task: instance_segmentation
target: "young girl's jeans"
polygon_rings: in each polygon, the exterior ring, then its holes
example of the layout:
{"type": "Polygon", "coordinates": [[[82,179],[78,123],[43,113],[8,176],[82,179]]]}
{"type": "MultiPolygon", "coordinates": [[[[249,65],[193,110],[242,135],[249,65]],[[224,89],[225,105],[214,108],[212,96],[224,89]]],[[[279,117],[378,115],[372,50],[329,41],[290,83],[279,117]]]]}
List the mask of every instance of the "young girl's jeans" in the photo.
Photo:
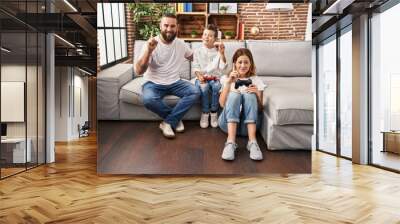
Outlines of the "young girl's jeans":
{"type": "Polygon", "coordinates": [[[195,84],[199,89],[201,93],[200,98],[201,98],[201,102],[202,112],[205,113],[209,113],[210,111],[215,112],[217,112],[219,107],[219,92],[221,88],[221,84],[218,80],[216,81],[212,80],[204,83],[205,84],[201,84],[199,80],[195,80],[195,84]],[[210,103],[210,97],[211,99],[211,106],[210,103]],[[211,98],[210,96],[211,93],[211,98]]]}
{"type": "Polygon", "coordinates": [[[230,122],[234,123],[238,123],[237,128],[237,135],[244,136],[248,136],[247,125],[249,123],[255,123],[258,130],[260,126],[262,116],[258,116],[258,107],[257,96],[252,93],[244,93],[230,92],[226,101],[225,106],[219,118],[219,126],[224,132],[228,132],[227,124],[230,122]]]}

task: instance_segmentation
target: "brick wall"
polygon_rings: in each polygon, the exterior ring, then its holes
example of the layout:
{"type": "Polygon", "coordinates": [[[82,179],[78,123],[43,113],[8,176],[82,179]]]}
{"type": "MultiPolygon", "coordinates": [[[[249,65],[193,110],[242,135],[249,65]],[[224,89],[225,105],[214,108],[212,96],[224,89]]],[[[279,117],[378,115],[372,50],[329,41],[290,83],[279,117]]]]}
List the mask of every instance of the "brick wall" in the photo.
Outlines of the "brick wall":
{"type": "Polygon", "coordinates": [[[307,23],[308,4],[298,3],[293,5],[295,10],[288,12],[271,12],[266,10],[266,3],[240,3],[238,6],[238,12],[240,15],[240,21],[245,25],[245,39],[270,39],[277,40],[275,39],[288,40],[304,40],[307,23]],[[260,30],[259,35],[251,35],[250,30],[252,26],[257,26],[260,30]]]}
{"type": "Polygon", "coordinates": [[[127,44],[128,50],[128,55],[129,59],[125,62],[128,63],[133,63],[133,49],[135,37],[135,25],[132,19],[133,18],[132,11],[129,10],[127,6],[127,4],[125,4],[126,19],[127,33],[127,38],[128,46],[127,44]]]}
{"type": "MultiPolygon", "coordinates": [[[[241,23],[244,23],[245,29],[245,40],[251,39],[288,40],[304,40],[307,23],[308,3],[294,3],[294,10],[290,12],[279,12],[272,12],[266,11],[266,3],[238,3],[238,11],[241,23]],[[258,26],[261,32],[257,35],[252,35],[249,30],[254,26],[258,26]]],[[[132,12],[125,6],[126,14],[126,19],[128,42],[128,53],[129,59],[124,63],[133,63],[133,49],[135,37],[135,26],[132,20],[132,12]]]]}

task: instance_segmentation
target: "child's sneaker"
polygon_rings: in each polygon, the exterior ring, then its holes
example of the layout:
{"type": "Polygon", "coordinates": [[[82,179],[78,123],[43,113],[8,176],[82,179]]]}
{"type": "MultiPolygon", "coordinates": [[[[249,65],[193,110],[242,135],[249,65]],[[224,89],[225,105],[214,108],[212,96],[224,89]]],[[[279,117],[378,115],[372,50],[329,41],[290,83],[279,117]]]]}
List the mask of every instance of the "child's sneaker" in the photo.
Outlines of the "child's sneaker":
{"type": "Polygon", "coordinates": [[[218,127],[218,115],[215,111],[215,113],[211,113],[210,117],[211,117],[210,121],[211,125],[211,127],[215,128],[218,127]]]}
{"type": "Polygon", "coordinates": [[[259,147],[257,142],[255,141],[249,141],[247,145],[248,152],[249,150],[250,152],[250,158],[253,160],[262,160],[263,158],[262,152],[261,151],[259,147]]]}
{"type": "Polygon", "coordinates": [[[202,113],[201,116],[200,123],[200,127],[203,128],[207,128],[209,125],[209,115],[211,114],[207,113],[202,113]]]}
{"type": "Polygon", "coordinates": [[[223,152],[221,156],[222,159],[227,160],[234,160],[235,158],[235,152],[237,148],[238,147],[236,143],[232,142],[226,142],[224,147],[223,152]]]}

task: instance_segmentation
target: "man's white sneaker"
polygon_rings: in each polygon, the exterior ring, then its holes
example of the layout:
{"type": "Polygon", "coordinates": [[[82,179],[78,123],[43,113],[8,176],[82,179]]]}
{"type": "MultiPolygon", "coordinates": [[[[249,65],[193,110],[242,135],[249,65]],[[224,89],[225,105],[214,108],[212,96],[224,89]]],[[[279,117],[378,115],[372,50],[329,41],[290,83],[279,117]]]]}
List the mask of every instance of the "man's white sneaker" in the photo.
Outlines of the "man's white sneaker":
{"type": "Polygon", "coordinates": [[[201,116],[200,123],[200,127],[203,128],[207,128],[209,125],[209,115],[211,114],[207,113],[202,113],[201,116]]]}
{"type": "Polygon", "coordinates": [[[176,132],[180,133],[184,132],[184,125],[182,121],[179,121],[179,122],[175,130],[176,130],[176,132]]]}
{"type": "Polygon", "coordinates": [[[174,138],[175,136],[175,134],[170,125],[170,124],[167,123],[163,121],[163,122],[160,123],[159,127],[163,134],[166,138],[174,138]]]}
{"type": "Polygon", "coordinates": [[[227,160],[234,160],[235,158],[235,152],[237,148],[238,147],[236,143],[232,142],[226,142],[224,147],[223,152],[221,156],[222,159],[227,160]]]}
{"type": "Polygon", "coordinates": [[[249,150],[250,152],[250,158],[253,160],[262,160],[263,158],[262,152],[261,151],[259,147],[257,142],[255,141],[249,141],[247,145],[248,152],[249,150]]]}
{"type": "Polygon", "coordinates": [[[218,127],[218,114],[216,113],[211,113],[210,117],[211,117],[210,121],[211,127],[215,128],[218,127]]]}

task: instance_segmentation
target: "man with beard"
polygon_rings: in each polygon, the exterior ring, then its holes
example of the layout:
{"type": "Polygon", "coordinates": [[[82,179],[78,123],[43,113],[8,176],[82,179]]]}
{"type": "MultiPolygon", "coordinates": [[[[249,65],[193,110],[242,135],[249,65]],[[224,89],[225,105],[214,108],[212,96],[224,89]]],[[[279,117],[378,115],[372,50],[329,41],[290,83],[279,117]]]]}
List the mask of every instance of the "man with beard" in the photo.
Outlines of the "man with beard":
{"type": "Polygon", "coordinates": [[[180,79],[179,74],[179,70],[185,58],[192,61],[193,53],[189,47],[181,40],[176,38],[178,26],[176,16],[172,14],[168,14],[161,17],[160,25],[161,35],[150,38],[142,49],[139,59],[135,65],[135,73],[141,76],[144,72],[144,83],[142,87],[143,99],[144,106],[149,110],[155,113],[163,119],[159,127],[165,137],[174,139],[175,135],[174,129],[177,132],[184,132],[184,126],[181,120],[185,114],[199,98],[200,92],[195,86],[188,81],[180,79]],[[164,103],[163,98],[167,95],[174,95],[180,98],[176,106],[172,108],[164,103]]]}

